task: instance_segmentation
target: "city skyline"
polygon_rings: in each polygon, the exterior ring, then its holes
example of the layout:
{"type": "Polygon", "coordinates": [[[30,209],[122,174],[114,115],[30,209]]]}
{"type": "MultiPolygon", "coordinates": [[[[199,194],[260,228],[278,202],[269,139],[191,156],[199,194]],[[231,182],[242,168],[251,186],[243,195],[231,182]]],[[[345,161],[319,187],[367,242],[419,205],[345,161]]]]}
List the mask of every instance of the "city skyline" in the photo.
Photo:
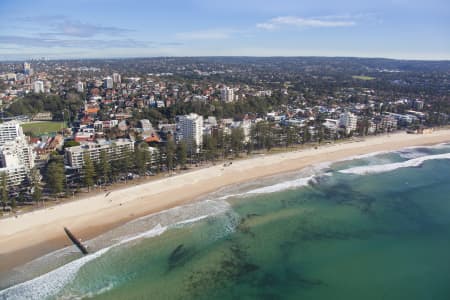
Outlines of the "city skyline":
{"type": "Polygon", "coordinates": [[[341,1],[337,3],[330,1],[317,1],[313,3],[287,0],[283,1],[264,1],[264,5],[257,1],[207,1],[203,0],[154,2],[148,3],[136,0],[127,1],[126,6],[119,0],[78,1],[64,2],[52,0],[31,1],[23,0],[0,4],[0,60],[24,60],[42,57],[53,59],[148,57],[157,56],[330,56],[381,57],[403,59],[450,60],[449,19],[450,4],[440,0],[426,2],[397,0],[390,1],[384,0],[373,3],[363,3],[352,0],[341,1]]]}

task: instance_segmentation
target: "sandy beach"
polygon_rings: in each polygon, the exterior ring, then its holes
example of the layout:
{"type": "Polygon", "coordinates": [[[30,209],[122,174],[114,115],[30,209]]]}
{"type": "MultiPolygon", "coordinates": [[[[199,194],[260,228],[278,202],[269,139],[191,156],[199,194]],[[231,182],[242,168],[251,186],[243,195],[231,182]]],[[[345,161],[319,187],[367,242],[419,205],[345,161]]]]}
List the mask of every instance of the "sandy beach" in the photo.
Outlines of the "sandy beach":
{"type": "Polygon", "coordinates": [[[68,227],[82,239],[86,240],[126,222],[144,215],[170,208],[197,199],[201,196],[227,186],[281,173],[293,171],[318,163],[341,160],[350,157],[374,152],[398,150],[405,147],[436,144],[450,141],[450,130],[445,129],[424,135],[410,135],[403,132],[340,143],[323,145],[315,149],[300,150],[270,155],[261,155],[248,159],[235,161],[227,167],[221,164],[137,185],[132,185],[110,192],[106,192],[89,197],[21,215],[0,220],[0,272],[24,263],[51,251],[62,247],[70,243],[63,230],[64,225],[68,227]]]}

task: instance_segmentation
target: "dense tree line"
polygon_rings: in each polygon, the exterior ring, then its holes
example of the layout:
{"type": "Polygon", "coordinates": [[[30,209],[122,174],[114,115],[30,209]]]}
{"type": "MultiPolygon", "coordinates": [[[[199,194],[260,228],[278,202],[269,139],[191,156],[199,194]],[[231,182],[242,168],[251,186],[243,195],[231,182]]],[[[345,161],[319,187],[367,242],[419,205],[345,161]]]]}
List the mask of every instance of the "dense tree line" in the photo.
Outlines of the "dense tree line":
{"type": "MultiPolygon", "coordinates": [[[[83,187],[88,190],[97,185],[108,185],[123,180],[135,179],[136,174],[141,176],[152,175],[162,172],[171,173],[176,170],[183,170],[198,164],[209,163],[215,163],[219,161],[237,158],[241,156],[249,155],[255,152],[268,151],[275,147],[289,147],[296,144],[301,144],[313,141],[320,142],[325,139],[325,130],[320,127],[320,118],[307,125],[314,125],[319,127],[315,135],[311,134],[309,126],[302,128],[291,126],[281,126],[274,122],[262,121],[255,124],[251,127],[250,134],[247,140],[242,128],[231,128],[213,130],[212,134],[204,135],[202,145],[191,145],[190,147],[183,141],[176,143],[171,136],[166,142],[152,145],[152,150],[145,141],[137,141],[133,151],[123,151],[119,158],[110,155],[105,151],[100,152],[99,160],[93,161],[87,152],[83,155],[84,165],[76,177],[70,177],[64,166],[63,157],[55,153],[51,155],[47,165],[43,170],[44,190],[40,184],[36,174],[32,175],[31,184],[33,191],[32,197],[33,201],[38,202],[43,194],[58,197],[64,195],[69,196],[83,187]]],[[[3,205],[7,203],[9,198],[5,188],[2,188],[7,180],[2,178],[0,186],[0,194],[3,205]]],[[[111,153],[118,153],[114,149],[111,153]]]]}
{"type": "Polygon", "coordinates": [[[141,119],[149,119],[152,124],[157,124],[160,122],[174,122],[177,115],[185,115],[191,113],[196,113],[203,116],[213,116],[219,119],[228,118],[241,119],[247,114],[256,114],[262,116],[269,112],[289,103],[289,99],[286,96],[276,93],[270,97],[249,97],[244,100],[227,103],[219,101],[208,103],[192,101],[186,102],[180,101],[167,108],[145,108],[138,110],[140,111],[135,110],[133,116],[132,121],[137,121],[141,119]]]}
{"type": "Polygon", "coordinates": [[[53,116],[53,120],[57,121],[68,120],[70,115],[70,121],[73,121],[78,118],[78,114],[84,103],[80,95],[73,92],[69,92],[63,96],[48,94],[29,94],[24,97],[13,102],[6,110],[6,115],[12,116],[21,115],[27,115],[31,116],[37,113],[46,111],[51,112],[53,116]]]}
{"type": "MultiPolygon", "coordinates": [[[[251,129],[250,138],[247,142],[242,128],[234,128],[225,130],[221,129],[215,131],[210,135],[204,135],[203,144],[197,146],[201,151],[196,151],[197,145],[188,146],[182,141],[177,143],[170,137],[167,142],[157,145],[151,152],[148,143],[141,141],[136,143],[133,151],[126,151],[122,152],[119,159],[112,157],[105,151],[101,152],[98,161],[94,162],[86,151],[83,158],[84,165],[79,175],[79,179],[74,181],[72,187],[85,187],[89,190],[96,185],[110,184],[118,181],[131,179],[130,174],[147,175],[162,172],[171,172],[177,169],[187,169],[190,165],[208,162],[214,162],[225,159],[235,158],[245,154],[250,154],[255,151],[270,150],[274,147],[287,147],[296,143],[305,142],[307,137],[302,135],[298,130],[292,127],[281,127],[269,122],[259,122],[251,129]]],[[[62,156],[54,154],[50,159],[44,171],[44,180],[46,184],[46,193],[53,195],[61,195],[69,189],[66,180],[62,156]]]]}

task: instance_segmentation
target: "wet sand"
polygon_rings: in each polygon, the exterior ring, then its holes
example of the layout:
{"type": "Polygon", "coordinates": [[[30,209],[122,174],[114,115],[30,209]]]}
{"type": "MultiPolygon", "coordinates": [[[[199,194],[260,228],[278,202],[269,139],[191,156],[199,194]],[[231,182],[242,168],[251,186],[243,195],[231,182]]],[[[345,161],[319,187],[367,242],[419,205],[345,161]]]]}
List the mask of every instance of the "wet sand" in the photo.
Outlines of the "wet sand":
{"type": "Polygon", "coordinates": [[[0,220],[0,273],[29,261],[51,251],[61,248],[70,243],[63,230],[64,225],[83,240],[87,240],[136,218],[193,201],[202,196],[227,186],[277,174],[298,170],[311,165],[331,161],[335,161],[373,152],[398,150],[405,147],[436,144],[450,141],[450,130],[445,129],[424,135],[409,135],[403,132],[389,135],[379,136],[343,143],[323,145],[314,150],[314,148],[270,155],[258,155],[252,158],[235,161],[226,167],[222,164],[195,170],[178,175],[136,185],[131,185],[109,192],[99,193],[92,196],[21,215],[17,218],[13,217],[0,220]]]}

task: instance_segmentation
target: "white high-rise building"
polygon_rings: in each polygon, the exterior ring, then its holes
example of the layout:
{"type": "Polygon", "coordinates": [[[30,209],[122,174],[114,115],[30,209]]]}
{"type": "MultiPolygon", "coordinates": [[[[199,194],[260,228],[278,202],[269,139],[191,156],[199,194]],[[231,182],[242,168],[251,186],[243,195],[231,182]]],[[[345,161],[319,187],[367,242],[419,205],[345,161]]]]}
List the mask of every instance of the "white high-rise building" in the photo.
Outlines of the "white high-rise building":
{"type": "Polygon", "coordinates": [[[190,115],[177,116],[177,139],[186,143],[189,151],[194,151],[198,153],[203,143],[203,117],[198,115],[194,113],[188,114],[190,115]],[[193,149],[195,145],[195,149],[193,149]]]}
{"type": "Polygon", "coordinates": [[[6,123],[0,124],[0,173],[6,173],[8,186],[17,186],[22,184],[28,178],[30,171],[34,166],[35,155],[24,134],[18,122],[8,122],[6,123]]]}
{"type": "Polygon", "coordinates": [[[23,65],[23,73],[26,75],[32,75],[32,73],[31,64],[27,62],[24,62],[23,65]]]}
{"type": "Polygon", "coordinates": [[[80,81],[78,81],[76,85],[77,92],[82,93],[84,92],[84,83],[80,81]]]}
{"type": "Polygon", "coordinates": [[[350,112],[346,112],[340,115],[339,124],[341,127],[345,127],[346,134],[348,134],[357,129],[357,116],[350,112]]]}
{"type": "Polygon", "coordinates": [[[233,89],[228,87],[223,87],[225,88],[221,89],[221,100],[225,102],[233,102],[234,100],[234,91],[233,89]]]}
{"type": "Polygon", "coordinates": [[[0,149],[1,154],[0,155],[1,165],[4,167],[16,167],[23,166],[27,170],[31,170],[34,166],[34,161],[35,157],[33,152],[32,147],[27,141],[25,136],[17,137],[14,141],[10,141],[1,146],[0,149]]]}
{"type": "Polygon", "coordinates": [[[33,82],[33,87],[34,93],[38,94],[39,93],[44,93],[44,85],[43,81],[38,81],[40,80],[33,82]]]}
{"type": "Polygon", "coordinates": [[[113,80],[112,78],[108,76],[108,78],[107,76],[104,80],[104,83],[103,84],[104,88],[108,89],[112,89],[113,87],[113,80]]]}
{"type": "Polygon", "coordinates": [[[121,83],[121,75],[118,73],[113,73],[112,77],[113,81],[113,83],[121,83]]]}
{"type": "Polygon", "coordinates": [[[0,147],[4,145],[6,142],[13,141],[18,137],[23,136],[23,132],[21,127],[19,123],[15,121],[11,121],[9,122],[1,123],[0,126],[0,147]]]}

